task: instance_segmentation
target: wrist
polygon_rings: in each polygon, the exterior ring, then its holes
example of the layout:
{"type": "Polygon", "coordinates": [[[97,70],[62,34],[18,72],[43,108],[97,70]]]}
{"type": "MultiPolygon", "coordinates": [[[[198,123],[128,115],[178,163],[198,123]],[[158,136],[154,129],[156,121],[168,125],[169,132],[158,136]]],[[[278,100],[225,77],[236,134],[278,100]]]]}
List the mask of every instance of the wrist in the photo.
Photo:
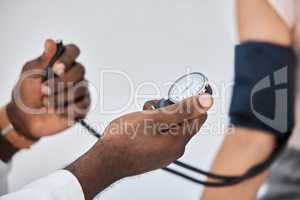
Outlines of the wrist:
{"type": "Polygon", "coordinates": [[[15,118],[14,112],[12,108],[13,108],[11,103],[10,102],[7,106],[0,109],[0,126],[2,130],[1,133],[4,138],[13,146],[18,149],[27,149],[31,147],[37,140],[30,137],[29,137],[21,132],[19,126],[15,123],[18,122],[17,124],[21,124],[24,123],[23,121],[15,118]]]}
{"type": "Polygon", "coordinates": [[[35,142],[39,140],[41,138],[35,137],[31,134],[29,129],[26,125],[26,123],[24,119],[26,119],[26,117],[18,108],[14,101],[11,101],[11,102],[7,104],[6,109],[7,117],[10,122],[14,128],[18,133],[22,135],[28,139],[33,141],[35,142]]]}
{"type": "Polygon", "coordinates": [[[1,152],[0,156],[0,160],[1,160],[6,163],[8,163],[12,158],[12,157],[20,150],[15,147],[1,135],[0,136],[0,152],[1,152]]]}
{"type": "Polygon", "coordinates": [[[122,166],[118,163],[118,159],[115,154],[114,150],[109,142],[103,140],[96,143],[94,147],[65,169],[69,170],[77,178],[81,185],[87,200],[93,199],[96,195],[115,182],[123,178],[120,166],[122,166]]]}
{"type": "Polygon", "coordinates": [[[5,136],[9,131],[10,128],[9,125],[5,111],[5,108],[0,108],[0,150],[1,154],[0,155],[0,159],[4,162],[9,162],[13,156],[17,153],[19,149],[14,146],[9,142],[5,136]]]}
{"type": "Polygon", "coordinates": [[[17,132],[22,133],[23,133],[27,132],[25,127],[24,125],[24,121],[22,120],[22,116],[20,116],[20,112],[18,110],[17,106],[13,100],[6,105],[6,111],[7,117],[9,121],[17,132]]]}

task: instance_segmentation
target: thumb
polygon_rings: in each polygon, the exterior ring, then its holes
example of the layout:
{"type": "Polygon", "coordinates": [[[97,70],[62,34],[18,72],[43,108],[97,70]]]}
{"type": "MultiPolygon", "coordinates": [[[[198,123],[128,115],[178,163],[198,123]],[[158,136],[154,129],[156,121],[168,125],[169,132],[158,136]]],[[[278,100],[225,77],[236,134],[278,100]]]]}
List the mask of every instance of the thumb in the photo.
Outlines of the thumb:
{"type": "Polygon", "coordinates": [[[207,93],[204,94],[200,95],[199,94],[198,100],[200,104],[205,111],[207,111],[212,107],[213,103],[213,99],[211,95],[207,93]]]}
{"type": "Polygon", "coordinates": [[[181,123],[187,120],[198,119],[204,117],[202,116],[207,114],[205,113],[212,107],[213,103],[213,99],[211,95],[205,93],[205,94],[193,96],[183,101],[170,106],[165,107],[158,110],[154,114],[154,118],[159,120],[159,123],[165,123],[170,124],[177,123],[181,123]]]}
{"type": "Polygon", "coordinates": [[[57,48],[56,42],[52,39],[47,39],[44,44],[44,51],[41,57],[41,59],[43,63],[44,64],[40,66],[43,68],[46,68],[48,63],[49,63],[53,56],[55,55],[57,48]]]}

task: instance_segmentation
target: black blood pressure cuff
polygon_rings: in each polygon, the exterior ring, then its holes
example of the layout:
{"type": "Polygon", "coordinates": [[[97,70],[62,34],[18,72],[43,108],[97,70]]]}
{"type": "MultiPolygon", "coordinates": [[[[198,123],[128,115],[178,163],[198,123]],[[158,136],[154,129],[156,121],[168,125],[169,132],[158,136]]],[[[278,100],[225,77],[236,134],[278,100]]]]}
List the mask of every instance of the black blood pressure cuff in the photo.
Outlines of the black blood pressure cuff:
{"type": "Polygon", "coordinates": [[[269,43],[259,42],[246,42],[235,47],[235,77],[232,97],[229,114],[230,116],[230,121],[233,126],[258,129],[269,132],[279,137],[290,135],[294,125],[294,88],[296,68],[296,57],[292,48],[269,43]]]}

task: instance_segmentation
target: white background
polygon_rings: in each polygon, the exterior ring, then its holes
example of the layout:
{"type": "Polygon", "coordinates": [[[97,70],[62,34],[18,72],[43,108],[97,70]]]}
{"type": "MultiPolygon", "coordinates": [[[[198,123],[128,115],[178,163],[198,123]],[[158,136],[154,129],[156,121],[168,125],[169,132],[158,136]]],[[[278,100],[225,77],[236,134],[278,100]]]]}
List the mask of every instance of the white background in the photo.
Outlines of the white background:
{"type": "MultiPolygon", "coordinates": [[[[37,57],[43,49],[43,41],[47,38],[62,38],[66,43],[71,42],[77,44],[81,49],[82,53],[79,59],[87,67],[87,77],[93,86],[93,100],[95,107],[88,116],[88,121],[100,130],[112,119],[122,114],[142,109],[131,101],[125,110],[114,113],[104,113],[101,107],[107,110],[115,109],[125,104],[131,96],[130,92],[136,92],[139,85],[145,81],[155,83],[161,90],[161,96],[166,96],[167,88],[165,83],[172,81],[188,70],[204,72],[214,84],[218,85],[214,109],[209,116],[207,130],[202,130],[187,147],[186,153],[182,159],[203,168],[208,168],[223,138],[218,124],[226,125],[226,106],[228,106],[228,88],[224,94],[221,84],[229,85],[232,80],[234,36],[233,0],[129,0],[92,0],[88,1],[54,0],[49,1],[41,0],[0,0],[0,59],[1,63],[0,72],[1,88],[0,103],[3,105],[9,101],[11,90],[25,61],[37,57]],[[101,79],[99,74],[105,70],[120,70],[128,75],[133,84],[133,88],[129,87],[129,82],[122,75],[110,74],[101,79]]],[[[43,139],[29,151],[20,152],[13,160],[13,167],[9,177],[11,191],[15,190],[32,180],[47,174],[66,165],[83,153],[96,141],[89,135],[81,127],[77,126],[59,135],[43,139]]],[[[199,199],[202,188],[196,185],[159,170],[140,176],[126,179],[114,185],[101,194],[101,199],[110,200],[122,199],[135,200],[171,199],[175,200],[190,199],[199,199]]],[[[139,93],[148,94],[147,100],[156,95],[152,87],[146,86],[141,89],[139,93]]],[[[139,102],[145,101],[139,98],[139,102]]]]}

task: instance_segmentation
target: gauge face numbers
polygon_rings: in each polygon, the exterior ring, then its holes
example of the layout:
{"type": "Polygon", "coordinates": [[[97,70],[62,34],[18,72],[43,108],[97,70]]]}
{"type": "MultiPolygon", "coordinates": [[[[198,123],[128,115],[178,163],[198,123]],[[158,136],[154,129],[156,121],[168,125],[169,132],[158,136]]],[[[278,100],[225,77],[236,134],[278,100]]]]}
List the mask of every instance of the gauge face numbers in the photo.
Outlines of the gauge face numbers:
{"type": "Polygon", "coordinates": [[[175,81],[173,85],[170,87],[168,95],[169,100],[175,103],[183,100],[192,96],[200,94],[205,88],[208,83],[208,80],[202,73],[194,72],[183,76],[175,81]]]}

